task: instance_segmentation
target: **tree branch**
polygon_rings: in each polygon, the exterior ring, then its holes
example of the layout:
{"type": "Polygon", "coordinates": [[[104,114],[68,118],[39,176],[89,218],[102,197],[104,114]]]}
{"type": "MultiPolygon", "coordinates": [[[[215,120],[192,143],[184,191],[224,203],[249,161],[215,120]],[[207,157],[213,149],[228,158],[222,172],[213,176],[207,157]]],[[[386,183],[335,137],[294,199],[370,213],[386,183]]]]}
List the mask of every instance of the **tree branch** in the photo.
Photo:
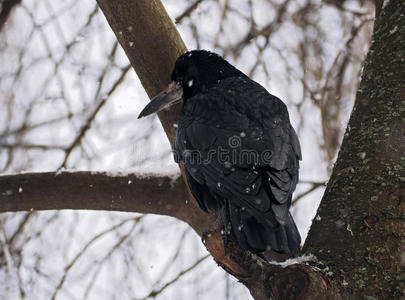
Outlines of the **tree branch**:
{"type": "Polygon", "coordinates": [[[180,178],[173,179],[173,177],[153,175],[149,176],[133,174],[123,175],[111,175],[104,172],[64,172],[58,173],[51,172],[47,173],[30,173],[0,176],[0,212],[23,211],[32,209],[37,210],[68,209],[85,209],[134,212],[167,215],[182,219],[184,214],[181,210],[186,208],[187,195],[184,183],[180,178]]]}
{"type": "MultiPolygon", "coordinates": [[[[117,1],[101,0],[97,0],[98,3],[122,47],[127,55],[143,86],[149,97],[151,98],[166,88],[170,81],[170,76],[175,62],[178,56],[187,50],[175,26],[162,4],[159,0],[139,0],[135,1],[121,0],[117,1]]],[[[159,117],[165,131],[171,144],[174,141],[176,130],[172,125],[177,123],[180,105],[175,105],[168,111],[159,112],[159,117]]]]}
{"type": "Polygon", "coordinates": [[[190,16],[194,10],[196,10],[198,6],[203,0],[197,0],[189,6],[180,16],[176,17],[175,22],[177,24],[181,23],[183,19],[190,16]]]}
{"type": "Polygon", "coordinates": [[[8,19],[10,14],[14,7],[20,4],[21,0],[3,0],[0,7],[0,32],[6,23],[8,19]]]}
{"type": "Polygon", "coordinates": [[[199,209],[195,209],[195,205],[189,199],[187,189],[181,177],[165,176],[157,174],[136,174],[132,173],[123,175],[116,174],[112,175],[104,172],[62,172],[58,173],[51,172],[47,173],[29,173],[0,176],[0,212],[8,212],[38,210],[81,209],[119,211],[158,214],[174,217],[187,223],[200,235],[206,230],[210,218],[199,209]]]}

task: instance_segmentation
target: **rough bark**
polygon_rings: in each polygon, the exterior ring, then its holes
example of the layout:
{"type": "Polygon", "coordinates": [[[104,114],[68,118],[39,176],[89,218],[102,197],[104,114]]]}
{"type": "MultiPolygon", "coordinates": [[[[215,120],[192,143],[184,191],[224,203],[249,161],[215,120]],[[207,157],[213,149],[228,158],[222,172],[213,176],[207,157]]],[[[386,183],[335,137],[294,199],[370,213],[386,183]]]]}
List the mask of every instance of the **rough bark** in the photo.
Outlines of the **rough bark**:
{"type": "MultiPolygon", "coordinates": [[[[140,176],[136,174],[114,175],[95,172],[66,172],[56,173],[51,172],[47,173],[30,173],[0,176],[0,185],[1,189],[0,200],[0,212],[8,212],[34,209],[39,210],[66,209],[83,209],[137,212],[142,211],[150,213],[167,215],[168,210],[174,207],[180,208],[187,200],[184,183],[181,178],[161,177],[157,174],[150,174],[150,176],[140,176]]],[[[183,219],[181,209],[173,212],[173,216],[183,219]]]]}
{"type": "Polygon", "coordinates": [[[187,189],[181,177],[165,176],[157,174],[111,174],[103,172],[64,172],[58,173],[50,172],[48,173],[29,173],[0,176],[0,212],[10,212],[30,210],[79,209],[86,210],[103,210],[148,213],[171,216],[188,223],[199,235],[203,234],[206,227],[207,216],[194,208],[188,196],[187,189]]]}
{"type": "Polygon", "coordinates": [[[317,214],[320,221],[315,221],[310,231],[303,251],[312,253],[333,273],[332,279],[340,284],[340,291],[344,298],[363,299],[398,299],[405,289],[404,259],[405,253],[405,192],[404,188],[405,152],[405,139],[404,134],[405,122],[405,20],[403,16],[405,9],[405,2],[392,0],[377,3],[378,7],[374,30],[372,45],[368,55],[356,101],[346,132],[336,164],[317,214]]]}
{"type": "MultiPolygon", "coordinates": [[[[405,9],[405,2],[398,0],[377,2],[377,14],[372,46],[367,59],[355,105],[339,155],[316,218],[302,252],[317,257],[305,264],[297,264],[283,269],[251,253],[242,251],[230,240],[224,249],[219,227],[214,216],[203,215],[193,200],[186,208],[187,217],[174,211],[183,207],[187,197],[185,184],[180,180],[176,181],[174,190],[165,193],[165,199],[176,204],[172,211],[165,213],[163,208],[148,206],[147,200],[162,201],[161,192],[153,179],[146,181],[139,180],[139,184],[149,190],[128,186],[128,177],[120,178],[101,175],[93,182],[88,178],[80,185],[74,174],[46,175],[41,179],[32,174],[14,175],[17,177],[0,177],[0,191],[12,190],[14,195],[1,195],[0,206],[4,207],[1,211],[12,210],[59,208],[85,208],[94,209],[99,205],[105,209],[114,209],[167,214],[186,221],[201,235],[206,246],[218,263],[248,287],[255,299],[384,299],[399,299],[405,288],[405,228],[404,153],[405,71],[404,60],[405,22],[402,13],[405,9]],[[27,187],[32,177],[32,190],[28,190],[36,202],[30,206],[29,197],[19,203],[19,184],[24,180],[27,187]],[[109,207],[111,195],[125,195],[126,204],[119,202],[123,206],[109,207]],[[102,202],[97,203],[90,193],[90,184],[97,184],[102,202]],[[65,190],[61,194],[61,183],[52,180],[64,180],[65,190]],[[62,202],[65,198],[74,199],[70,206],[62,202]],[[130,204],[129,201],[139,201],[144,204],[130,204]],[[105,190],[105,185],[110,185],[110,190],[105,190]],[[148,194],[139,198],[140,192],[148,194]]],[[[149,95],[153,96],[168,84],[171,69],[176,58],[185,48],[173,24],[159,1],[99,0],[100,6],[123,47],[149,95]]],[[[174,138],[173,123],[177,122],[178,108],[159,115],[170,141],[174,138]]]]}

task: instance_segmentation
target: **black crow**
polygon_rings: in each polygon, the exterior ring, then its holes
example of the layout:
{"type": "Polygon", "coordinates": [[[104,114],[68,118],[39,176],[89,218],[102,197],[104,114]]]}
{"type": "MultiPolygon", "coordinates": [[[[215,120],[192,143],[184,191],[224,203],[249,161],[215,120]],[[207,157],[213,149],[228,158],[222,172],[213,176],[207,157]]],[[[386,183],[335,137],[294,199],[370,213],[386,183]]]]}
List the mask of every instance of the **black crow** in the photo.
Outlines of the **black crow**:
{"type": "Polygon", "coordinates": [[[292,195],[298,180],[299,161],[301,157],[300,145],[296,134],[290,122],[286,106],[281,100],[267,92],[265,88],[249,78],[217,54],[203,50],[194,50],[181,55],[176,62],[171,76],[172,82],[167,89],[153,99],[140,114],[139,118],[161,110],[183,99],[174,147],[175,162],[183,162],[188,184],[201,209],[208,211],[221,209],[224,213],[224,235],[233,233],[240,247],[255,252],[262,252],[270,249],[283,253],[296,253],[300,248],[300,235],[289,211],[292,195]]]}

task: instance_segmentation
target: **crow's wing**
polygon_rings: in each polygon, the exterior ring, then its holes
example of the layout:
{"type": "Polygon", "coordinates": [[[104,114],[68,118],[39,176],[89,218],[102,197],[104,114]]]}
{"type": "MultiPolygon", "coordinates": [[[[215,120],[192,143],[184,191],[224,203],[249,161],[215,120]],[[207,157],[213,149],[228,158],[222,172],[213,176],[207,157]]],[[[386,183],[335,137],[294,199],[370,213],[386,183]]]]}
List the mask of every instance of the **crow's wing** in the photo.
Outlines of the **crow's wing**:
{"type": "MultiPolygon", "coordinates": [[[[298,180],[298,161],[301,157],[299,142],[293,128],[290,124],[287,109],[283,102],[270,94],[261,86],[248,78],[234,77],[223,80],[204,94],[197,95],[187,100],[184,105],[175,143],[175,152],[177,159],[184,162],[190,188],[200,205],[205,210],[228,206],[232,227],[244,227],[244,237],[238,237],[238,232],[233,229],[239,241],[246,244],[247,248],[263,248],[262,237],[252,231],[261,231],[266,235],[266,229],[278,230],[282,227],[293,227],[291,235],[298,235],[296,228],[288,211],[292,193],[298,180]],[[261,229],[261,224],[267,224],[261,229]]],[[[299,246],[299,237],[288,238],[288,233],[283,232],[284,241],[272,243],[271,238],[265,243],[270,243],[273,249],[279,247],[279,251],[290,252],[299,246]]]]}

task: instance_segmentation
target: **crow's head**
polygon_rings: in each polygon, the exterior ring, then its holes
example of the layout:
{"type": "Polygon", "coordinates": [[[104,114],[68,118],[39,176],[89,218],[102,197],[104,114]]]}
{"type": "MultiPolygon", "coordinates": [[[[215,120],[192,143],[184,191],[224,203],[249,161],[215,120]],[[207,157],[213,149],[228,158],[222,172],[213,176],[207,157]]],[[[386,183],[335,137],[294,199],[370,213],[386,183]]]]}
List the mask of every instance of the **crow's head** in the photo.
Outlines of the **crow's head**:
{"type": "Polygon", "coordinates": [[[220,56],[212,52],[201,50],[194,50],[182,54],[176,61],[171,77],[172,82],[169,84],[168,88],[159,94],[143,109],[138,118],[157,112],[178,102],[182,99],[186,101],[191,97],[200,93],[204,93],[206,90],[219,83],[222,79],[230,77],[245,77],[247,76],[230,64],[220,56]]]}
{"type": "Polygon", "coordinates": [[[220,56],[212,52],[201,50],[193,50],[181,55],[177,60],[171,76],[172,81],[180,84],[183,90],[183,97],[185,100],[199,93],[201,93],[215,85],[224,78],[246,76],[225,60],[220,56]]]}

